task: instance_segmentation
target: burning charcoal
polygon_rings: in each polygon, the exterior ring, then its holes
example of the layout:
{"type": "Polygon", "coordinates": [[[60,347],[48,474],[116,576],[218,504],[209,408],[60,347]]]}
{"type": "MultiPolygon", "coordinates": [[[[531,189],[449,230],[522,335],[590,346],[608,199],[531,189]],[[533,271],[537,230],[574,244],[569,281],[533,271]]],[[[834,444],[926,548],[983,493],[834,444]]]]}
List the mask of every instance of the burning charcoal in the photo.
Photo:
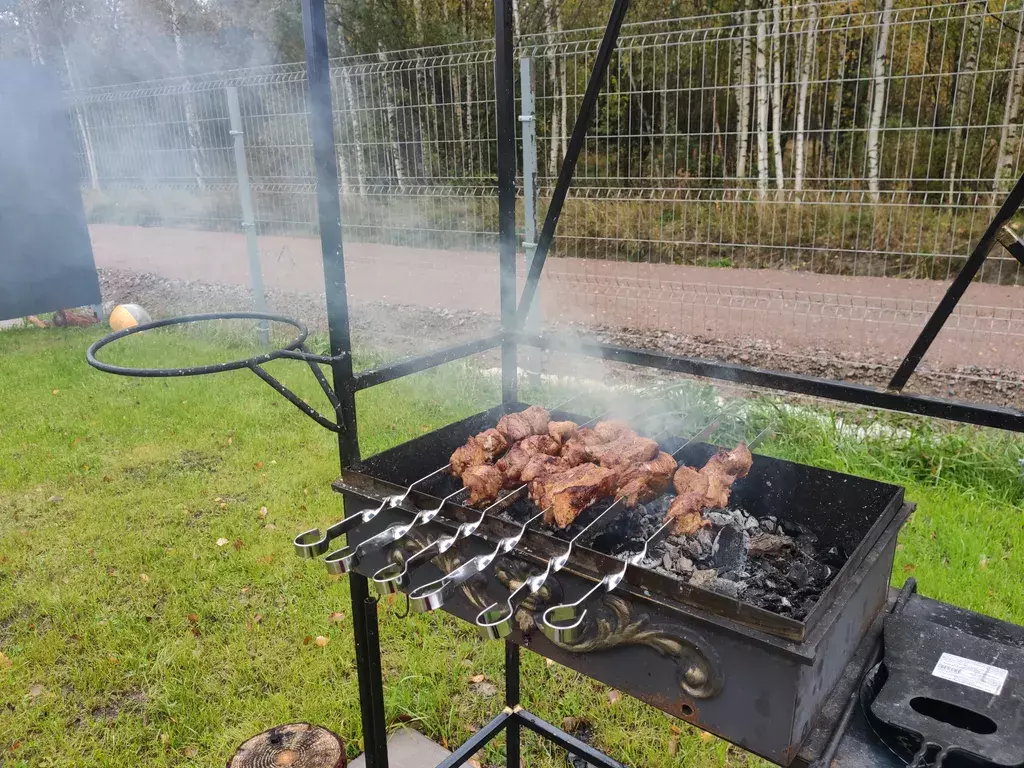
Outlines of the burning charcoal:
{"type": "Polygon", "coordinates": [[[778,532],[779,525],[778,524],[778,519],[774,516],[766,516],[760,519],[760,526],[763,531],[770,534],[774,534],[778,532]]]}
{"type": "Polygon", "coordinates": [[[663,565],[666,570],[672,570],[673,566],[673,558],[670,553],[666,552],[663,556],[663,565]]]}
{"type": "Polygon", "coordinates": [[[823,584],[827,582],[832,573],[832,569],[826,565],[810,559],[806,564],[807,569],[812,583],[819,584],[823,584]]]}
{"type": "Polygon", "coordinates": [[[760,526],[759,522],[756,518],[752,516],[748,516],[745,522],[744,527],[748,532],[752,533],[759,530],[760,526]]]}
{"type": "Polygon", "coordinates": [[[689,584],[697,587],[708,588],[714,583],[717,577],[717,570],[713,569],[695,570],[689,580],[689,584]]]}
{"type": "Polygon", "coordinates": [[[705,518],[711,522],[715,528],[724,527],[734,522],[733,515],[727,512],[711,511],[705,513],[705,518]]]}
{"type": "Polygon", "coordinates": [[[781,606],[785,608],[792,608],[792,604],[787,597],[781,597],[780,602],[781,606]]]}
{"type": "Polygon", "coordinates": [[[761,557],[767,555],[780,555],[794,545],[794,541],[790,537],[766,533],[752,535],[749,542],[748,552],[751,557],[761,557]]]}
{"type": "Polygon", "coordinates": [[[696,534],[695,538],[699,541],[702,551],[709,554],[713,545],[713,534],[708,528],[703,528],[696,534]]]}
{"type": "Polygon", "coordinates": [[[734,570],[742,568],[746,562],[749,537],[743,529],[731,524],[721,529],[714,540],[711,551],[713,565],[720,570],[734,570]]]}
{"type": "Polygon", "coordinates": [[[796,538],[796,546],[805,554],[812,557],[816,555],[817,549],[818,537],[812,533],[803,533],[796,538]]]}
{"type": "Polygon", "coordinates": [[[787,577],[792,584],[799,589],[805,586],[811,582],[811,576],[806,565],[801,561],[795,561],[792,565],[789,570],[787,577]]]}
{"type": "Polygon", "coordinates": [[[691,573],[694,569],[694,564],[691,559],[683,555],[679,555],[675,561],[675,570],[681,573],[691,573]]]}
{"type": "Polygon", "coordinates": [[[737,598],[743,590],[745,585],[739,582],[727,579],[719,578],[715,578],[712,582],[709,588],[714,591],[732,598],[737,598]]]}

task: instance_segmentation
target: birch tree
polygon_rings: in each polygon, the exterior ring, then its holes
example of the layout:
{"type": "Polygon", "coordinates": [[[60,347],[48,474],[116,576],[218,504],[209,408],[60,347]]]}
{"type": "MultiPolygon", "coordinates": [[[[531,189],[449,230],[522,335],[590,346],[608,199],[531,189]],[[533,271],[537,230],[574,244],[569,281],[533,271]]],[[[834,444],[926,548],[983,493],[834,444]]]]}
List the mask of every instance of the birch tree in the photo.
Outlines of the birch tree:
{"type": "Polygon", "coordinates": [[[946,175],[949,184],[947,203],[953,206],[956,182],[958,178],[958,164],[960,152],[970,119],[970,104],[973,99],[973,89],[982,39],[981,29],[985,8],[985,3],[974,2],[968,5],[968,18],[965,23],[962,52],[966,52],[960,70],[955,87],[951,117],[952,123],[946,175]]]}
{"type": "Polygon", "coordinates": [[[551,105],[548,166],[549,170],[549,176],[554,177],[558,175],[560,131],[559,109],[561,104],[558,97],[560,78],[558,73],[559,63],[555,54],[553,42],[556,29],[555,15],[552,0],[543,0],[545,30],[548,34],[548,75],[551,88],[551,105]]]}
{"type": "MultiPolygon", "coordinates": [[[[336,67],[339,76],[342,95],[346,109],[346,115],[351,133],[351,151],[355,161],[355,188],[357,192],[361,192],[365,189],[367,177],[365,163],[364,150],[360,135],[359,112],[348,66],[343,64],[336,67]]],[[[347,53],[343,33],[339,38],[339,53],[343,59],[347,53]]],[[[340,147],[340,154],[344,155],[344,147],[340,147]]]]}
{"type": "Polygon", "coordinates": [[[893,0],[884,0],[880,18],[877,39],[872,62],[872,94],[867,141],[868,181],[871,201],[878,203],[880,199],[880,134],[886,99],[886,68],[888,53],[888,43],[894,4],[893,0]]]}
{"type": "Polygon", "coordinates": [[[799,194],[803,189],[804,178],[808,96],[810,88],[811,72],[815,54],[818,22],[818,8],[816,0],[808,5],[808,19],[798,80],[798,91],[795,130],[794,155],[794,189],[797,194],[797,202],[799,202],[799,194]]]}
{"type": "MultiPolygon", "coordinates": [[[[390,141],[392,162],[395,178],[400,190],[405,188],[405,172],[400,137],[398,132],[397,117],[397,111],[395,103],[395,96],[391,73],[385,72],[384,85],[382,92],[386,102],[385,109],[387,120],[387,130],[390,141]]],[[[381,43],[378,55],[379,61],[383,62],[387,60],[381,43]]]]}
{"type": "Polygon", "coordinates": [[[734,78],[737,85],[737,124],[738,128],[736,166],[736,178],[741,179],[746,178],[746,166],[749,148],[749,141],[751,102],[750,76],[751,64],[751,48],[750,31],[752,16],[748,0],[744,0],[742,11],[737,14],[740,39],[735,51],[735,73],[734,78]]]}
{"type": "Polygon", "coordinates": [[[773,5],[772,40],[771,108],[772,120],[772,146],[777,190],[781,192],[784,187],[783,153],[782,132],[782,65],[781,61],[782,37],[782,0],[774,0],[773,5]]]}
{"type": "Polygon", "coordinates": [[[766,198],[769,181],[768,128],[769,97],[767,39],[767,11],[762,5],[757,11],[755,64],[757,136],[758,192],[762,199],[766,198]]]}
{"type": "Polygon", "coordinates": [[[191,89],[191,83],[187,76],[185,61],[186,60],[181,22],[182,20],[177,7],[176,0],[168,0],[168,12],[178,68],[180,76],[185,78],[183,99],[190,158],[197,184],[200,189],[205,189],[205,182],[202,164],[202,154],[200,133],[194,100],[191,89]]]}
{"type": "Polygon", "coordinates": [[[1018,150],[1020,130],[1020,114],[1022,98],[1024,94],[1024,72],[1020,72],[1024,59],[1024,7],[1018,20],[1016,38],[1009,75],[1002,122],[1001,126],[993,188],[992,205],[996,204],[997,196],[1007,191],[1014,164],[1014,157],[1018,150]]]}
{"type": "MultiPolygon", "coordinates": [[[[847,63],[847,56],[849,41],[849,25],[844,25],[843,34],[839,37],[838,68],[833,103],[833,126],[831,146],[830,150],[832,159],[833,173],[836,171],[835,167],[838,151],[840,124],[842,112],[842,104],[844,83],[847,63]]],[[[852,0],[847,9],[847,13],[852,13],[852,0]]],[[[826,133],[825,140],[829,139],[826,133]]]]}

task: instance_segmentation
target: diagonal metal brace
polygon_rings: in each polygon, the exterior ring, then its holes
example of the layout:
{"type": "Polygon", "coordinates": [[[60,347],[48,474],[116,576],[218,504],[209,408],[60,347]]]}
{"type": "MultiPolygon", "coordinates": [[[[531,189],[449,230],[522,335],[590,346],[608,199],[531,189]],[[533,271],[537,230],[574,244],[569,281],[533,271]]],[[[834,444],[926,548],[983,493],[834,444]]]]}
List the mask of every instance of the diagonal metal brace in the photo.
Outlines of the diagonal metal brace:
{"type": "Polygon", "coordinates": [[[533,258],[530,264],[516,316],[516,328],[523,330],[537,291],[539,279],[554,238],[558,222],[592,118],[594,110],[629,4],[629,0],[615,0],[584,96],[575,123],[533,258]]]}
{"type": "MultiPolygon", "coordinates": [[[[1009,236],[1003,232],[1006,224],[1024,203],[1024,175],[1022,175],[1007,196],[995,217],[977,244],[963,267],[956,277],[897,370],[889,385],[889,389],[900,393],[914,372],[979,271],[994,245],[998,242],[1005,245],[1003,241],[1009,236]]],[[[1024,244],[1020,244],[1015,234],[1007,229],[1015,244],[1007,247],[1014,256],[1023,263],[1024,244]]]]}
{"type": "Polygon", "coordinates": [[[1004,224],[1000,229],[996,236],[997,241],[1024,266],[1024,242],[1008,225],[1004,224]]]}

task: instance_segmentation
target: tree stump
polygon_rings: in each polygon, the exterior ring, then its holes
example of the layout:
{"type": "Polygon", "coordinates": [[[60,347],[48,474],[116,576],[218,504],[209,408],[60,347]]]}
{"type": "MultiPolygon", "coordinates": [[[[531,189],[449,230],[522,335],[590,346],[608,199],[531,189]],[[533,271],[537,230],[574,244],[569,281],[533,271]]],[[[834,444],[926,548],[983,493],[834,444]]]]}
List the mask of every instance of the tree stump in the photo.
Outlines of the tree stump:
{"type": "Polygon", "coordinates": [[[227,768],[344,768],[347,764],[344,746],[340,738],[328,729],[306,723],[296,723],[276,727],[252,737],[242,744],[227,764],[227,768]]]}

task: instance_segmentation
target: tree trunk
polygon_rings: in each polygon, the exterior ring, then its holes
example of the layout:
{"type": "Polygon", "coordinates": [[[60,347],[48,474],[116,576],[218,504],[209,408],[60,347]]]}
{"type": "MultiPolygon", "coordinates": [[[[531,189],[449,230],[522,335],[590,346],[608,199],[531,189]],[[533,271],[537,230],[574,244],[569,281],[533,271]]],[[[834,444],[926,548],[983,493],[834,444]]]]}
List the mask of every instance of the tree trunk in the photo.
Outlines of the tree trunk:
{"type": "MultiPolygon", "coordinates": [[[[849,29],[846,25],[839,42],[838,67],[836,79],[836,86],[833,101],[833,129],[830,148],[823,147],[823,152],[826,152],[826,157],[831,156],[834,176],[836,172],[835,164],[838,151],[840,126],[841,122],[843,93],[849,37],[849,29]]],[[[852,13],[852,6],[847,6],[847,14],[852,13]]],[[[826,134],[825,140],[829,139],[826,134]]]]}
{"type": "Polygon", "coordinates": [[[227,763],[227,768],[262,768],[266,766],[291,766],[295,768],[345,768],[347,762],[343,742],[337,735],[325,728],[304,723],[296,723],[276,727],[252,737],[241,745],[227,763]]]}
{"type": "Polygon", "coordinates": [[[880,198],[880,133],[886,101],[886,69],[889,35],[892,19],[894,0],[883,0],[883,6],[880,16],[879,30],[872,63],[872,93],[868,135],[867,139],[868,181],[871,201],[878,203],[880,198]]]}
{"type": "Polygon", "coordinates": [[[746,169],[749,146],[750,114],[751,99],[750,86],[751,52],[750,30],[752,14],[748,4],[750,0],[745,0],[742,13],[737,16],[742,19],[740,30],[740,42],[736,55],[737,72],[735,77],[738,89],[737,98],[738,115],[737,119],[738,131],[736,165],[736,178],[741,179],[746,178],[746,169]]]}
{"type": "Polygon", "coordinates": [[[1008,183],[1016,153],[1020,128],[1020,111],[1022,99],[1024,95],[1024,72],[1019,71],[1024,63],[1024,8],[1018,18],[1016,40],[1009,74],[1004,111],[998,149],[991,204],[997,204],[997,197],[1007,191],[1009,187],[1008,183]]]}
{"type": "MultiPolygon", "coordinates": [[[[474,163],[474,152],[475,144],[473,131],[474,117],[473,95],[474,91],[474,63],[467,64],[465,88],[465,95],[466,149],[469,159],[469,173],[473,175],[474,163]]],[[[464,0],[463,7],[463,40],[470,40],[470,0],[464,0]]]]}
{"type": "Polygon", "coordinates": [[[175,0],[169,0],[169,12],[171,27],[179,73],[185,80],[185,90],[183,96],[186,126],[191,162],[196,181],[200,189],[205,189],[205,183],[202,164],[200,131],[190,81],[186,76],[184,47],[180,21],[175,0]]]}
{"type": "MultiPolygon", "coordinates": [[[[400,190],[405,188],[405,177],[404,160],[402,154],[401,140],[398,131],[397,114],[393,84],[391,78],[385,78],[384,86],[381,90],[386,101],[387,129],[391,147],[391,151],[394,175],[400,190]]],[[[381,62],[386,62],[386,55],[381,44],[379,45],[378,57],[381,62]]]]}
{"type": "Polygon", "coordinates": [[[966,55],[959,73],[954,94],[951,121],[951,129],[947,176],[949,185],[947,203],[951,206],[955,204],[955,189],[958,176],[959,154],[965,138],[970,117],[970,104],[973,98],[974,76],[977,70],[979,51],[982,42],[981,27],[986,4],[974,2],[967,6],[968,15],[973,11],[977,15],[965,21],[965,31],[962,43],[966,55]]]}
{"type": "Polygon", "coordinates": [[[520,4],[520,0],[512,0],[513,20],[513,33],[515,38],[518,38],[521,34],[520,4]]]}
{"type": "MultiPolygon", "coordinates": [[[[92,139],[88,129],[84,105],[77,104],[74,108],[75,117],[81,137],[89,175],[89,185],[92,190],[100,190],[98,171],[92,139]]],[[[68,80],[69,87],[73,90],[77,90],[79,86],[74,72],[71,65],[69,53],[62,34],[60,34],[60,43],[68,80]]]]}
{"type": "MultiPolygon", "coordinates": [[[[560,62],[559,70],[560,82],[560,96],[561,100],[560,111],[560,128],[561,146],[560,157],[565,158],[569,136],[567,120],[568,107],[567,68],[568,56],[560,62]]],[[[559,0],[555,0],[553,4],[555,19],[555,30],[560,40],[562,29],[561,14],[559,0]]]]}
{"type": "Polygon", "coordinates": [[[558,174],[560,157],[559,153],[560,139],[559,127],[561,123],[559,119],[559,108],[561,103],[558,98],[558,93],[560,80],[558,72],[559,63],[554,52],[554,45],[550,42],[556,29],[552,0],[544,0],[545,18],[545,30],[549,35],[548,74],[551,87],[551,107],[548,168],[550,177],[555,178],[558,174]]]}
{"type": "Polygon", "coordinates": [[[798,81],[798,93],[795,130],[794,161],[794,189],[797,194],[797,202],[799,202],[804,180],[806,132],[807,124],[807,108],[812,66],[815,54],[818,19],[818,8],[816,0],[808,5],[808,20],[798,81]]]}
{"type": "Polygon", "coordinates": [[[777,191],[782,191],[784,187],[782,129],[782,65],[781,61],[782,43],[782,0],[774,0],[773,7],[772,40],[772,73],[771,102],[772,124],[772,143],[777,191]]]}
{"type": "MultiPolygon", "coordinates": [[[[351,79],[347,68],[343,63],[337,66],[342,94],[345,104],[352,138],[351,151],[354,156],[355,164],[355,187],[357,194],[365,190],[367,175],[363,147],[360,137],[359,113],[351,79]]],[[[343,59],[347,53],[343,34],[339,34],[340,55],[343,59]]]]}
{"type": "Polygon", "coordinates": [[[766,198],[769,181],[768,132],[769,97],[767,39],[767,10],[762,6],[757,11],[755,66],[757,134],[758,191],[761,199],[766,198]]]}

